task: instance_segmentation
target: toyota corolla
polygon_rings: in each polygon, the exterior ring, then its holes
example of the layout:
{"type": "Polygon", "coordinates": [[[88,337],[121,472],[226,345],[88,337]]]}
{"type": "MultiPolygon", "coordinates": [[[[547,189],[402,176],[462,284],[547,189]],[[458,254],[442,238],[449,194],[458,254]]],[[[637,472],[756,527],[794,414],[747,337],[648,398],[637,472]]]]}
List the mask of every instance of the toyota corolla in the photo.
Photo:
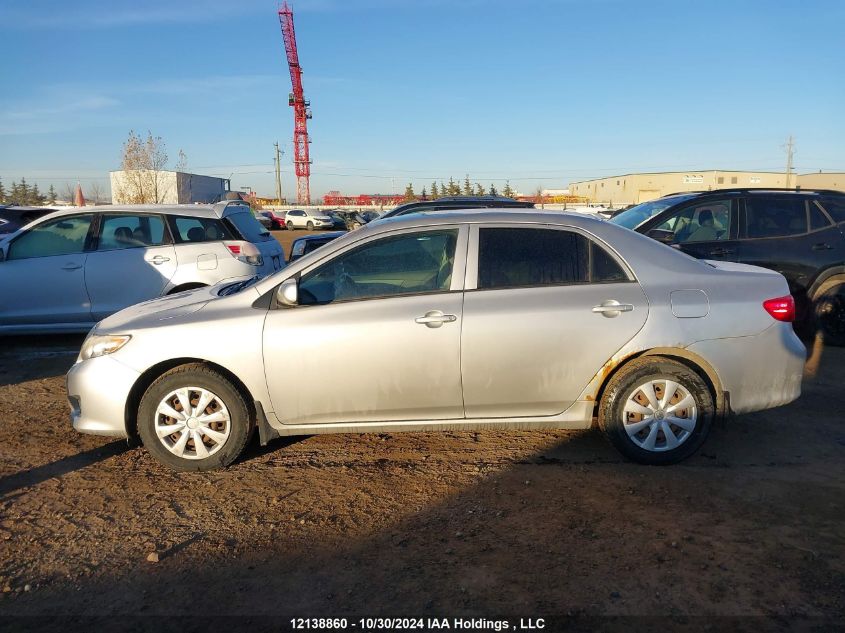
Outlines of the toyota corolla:
{"type": "Polygon", "coordinates": [[[805,349],[789,325],[795,310],[784,276],[772,271],[740,264],[698,260],[627,229],[589,216],[551,212],[481,210],[408,216],[373,224],[333,241],[269,277],[198,290],[138,304],[101,321],[90,334],[67,378],[72,424],[80,432],[139,439],[157,459],[178,470],[203,470],[232,464],[257,428],[263,444],[281,435],[480,429],[586,429],[595,423],[622,454],[638,462],[663,465],[687,458],[703,445],[714,418],[780,406],[799,397],[805,349]]]}

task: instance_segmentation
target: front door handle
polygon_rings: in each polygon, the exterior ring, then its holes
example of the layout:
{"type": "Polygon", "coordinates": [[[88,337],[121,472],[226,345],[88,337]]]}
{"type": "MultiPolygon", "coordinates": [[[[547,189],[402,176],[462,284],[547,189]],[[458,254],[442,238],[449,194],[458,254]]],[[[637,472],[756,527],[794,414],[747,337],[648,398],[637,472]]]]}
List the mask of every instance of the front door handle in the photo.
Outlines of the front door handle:
{"type": "Polygon", "coordinates": [[[78,269],[82,268],[82,264],[68,263],[63,266],[62,265],[62,270],[69,271],[77,270],[78,269]]]}
{"type": "Polygon", "coordinates": [[[423,316],[415,318],[415,322],[419,324],[423,324],[431,328],[436,328],[440,327],[445,323],[453,322],[457,320],[456,315],[449,314],[445,314],[441,311],[437,310],[429,311],[423,316]]]}
{"type": "Polygon", "coordinates": [[[628,312],[633,311],[634,307],[632,304],[625,304],[621,303],[616,300],[605,300],[599,305],[593,307],[591,312],[599,314],[608,318],[613,318],[618,316],[623,312],[628,312]]]}
{"type": "Polygon", "coordinates": [[[833,246],[827,243],[817,243],[812,246],[812,250],[829,250],[833,249],[833,246]]]}
{"type": "Polygon", "coordinates": [[[156,265],[160,265],[168,261],[170,261],[170,258],[159,255],[156,255],[156,256],[148,260],[146,260],[156,265]]]}

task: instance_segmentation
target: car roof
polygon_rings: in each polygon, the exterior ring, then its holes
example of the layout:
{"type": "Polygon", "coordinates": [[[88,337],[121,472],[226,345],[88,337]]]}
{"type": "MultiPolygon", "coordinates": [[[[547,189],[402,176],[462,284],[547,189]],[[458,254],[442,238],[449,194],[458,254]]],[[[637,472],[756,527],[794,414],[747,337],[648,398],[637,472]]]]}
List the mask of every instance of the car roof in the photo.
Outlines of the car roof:
{"type": "Polygon", "coordinates": [[[680,196],[686,196],[701,197],[748,194],[756,195],[761,194],[790,194],[795,195],[799,194],[812,195],[830,195],[845,196],[845,192],[834,190],[821,189],[767,188],[731,188],[729,189],[719,189],[704,191],[697,191],[675,192],[662,196],[661,199],[680,196]]]}

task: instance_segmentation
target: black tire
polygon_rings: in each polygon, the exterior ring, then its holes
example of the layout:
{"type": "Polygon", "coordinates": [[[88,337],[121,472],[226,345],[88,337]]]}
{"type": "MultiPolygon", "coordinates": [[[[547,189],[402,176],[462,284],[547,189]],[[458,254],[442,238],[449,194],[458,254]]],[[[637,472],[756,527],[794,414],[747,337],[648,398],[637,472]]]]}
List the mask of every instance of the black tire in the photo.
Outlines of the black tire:
{"type": "MultiPolygon", "coordinates": [[[[631,460],[644,464],[661,465],[676,463],[689,457],[699,449],[706,439],[715,415],[714,398],[708,385],[700,375],[682,363],[660,356],[649,356],[633,360],[624,366],[612,377],[605,390],[599,407],[598,422],[601,430],[618,451],[631,460]],[[627,433],[623,416],[632,422],[636,422],[636,414],[630,415],[623,412],[629,398],[645,396],[638,388],[649,381],[659,382],[667,379],[675,382],[693,397],[697,414],[694,428],[689,432],[677,426],[669,430],[678,437],[685,437],[676,448],[668,448],[666,436],[659,422],[654,441],[663,443],[658,450],[649,450],[637,444],[627,433]]],[[[649,426],[644,428],[640,437],[648,434],[649,426]]],[[[674,396],[680,398],[680,391],[676,390],[674,396]]],[[[658,388],[653,388],[656,395],[658,388]]]]}
{"type": "Polygon", "coordinates": [[[306,225],[307,230],[312,231],[314,230],[314,226],[313,222],[309,220],[306,225]]]}
{"type": "Polygon", "coordinates": [[[158,461],[177,471],[205,471],[226,467],[238,458],[249,441],[254,425],[249,409],[242,395],[228,379],[213,369],[200,363],[192,363],[177,367],[165,373],[152,383],[143,396],[138,409],[138,431],[144,446],[158,461]],[[189,459],[177,456],[166,448],[155,432],[158,405],[169,393],[184,387],[196,387],[209,390],[224,404],[229,413],[230,434],[220,448],[204,459],[189,459]]]}
{"type": "Polygon", "coordinates": [[[287,229],[292,231],[296,229],[295,228],[292,221],[287,221],[286,226],[287,224],[287,229]]]}
{"type": "Polygon", "coordinates": [[[845,346],[845,283],[838,281],[823,284],[815,296],[813,303],[813,315],[816,331],[820,333],[826,345],[845,346]]]}

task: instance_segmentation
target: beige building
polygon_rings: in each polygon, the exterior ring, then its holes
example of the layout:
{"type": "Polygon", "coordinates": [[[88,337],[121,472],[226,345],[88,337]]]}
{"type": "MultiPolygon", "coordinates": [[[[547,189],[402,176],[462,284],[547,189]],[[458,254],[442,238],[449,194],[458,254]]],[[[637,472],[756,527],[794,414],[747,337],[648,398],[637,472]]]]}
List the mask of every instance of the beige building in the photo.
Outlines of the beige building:
{"type": "Polygon", "coordinates": [[[702,191],[733,188],[788,188],[792,187],[836,189],[845,191],[845,173],[834,173],[792,174],[787,184],[785,172],[755,172],[711,170],[691,172],[669,172],[630,174],[570,183],[571,194],[593,202],[623,206],[652,200],[671,193],[690,191],[702,191]]]}
{"type": "Polygon", "coordinates": [[[130,170],[130,171],[110,171],[110,181],[113,204],[129,204],[146,203],[171,204],[212,203],[222,200],[231,187],[228,179],[174,171],[130,170]]]}

